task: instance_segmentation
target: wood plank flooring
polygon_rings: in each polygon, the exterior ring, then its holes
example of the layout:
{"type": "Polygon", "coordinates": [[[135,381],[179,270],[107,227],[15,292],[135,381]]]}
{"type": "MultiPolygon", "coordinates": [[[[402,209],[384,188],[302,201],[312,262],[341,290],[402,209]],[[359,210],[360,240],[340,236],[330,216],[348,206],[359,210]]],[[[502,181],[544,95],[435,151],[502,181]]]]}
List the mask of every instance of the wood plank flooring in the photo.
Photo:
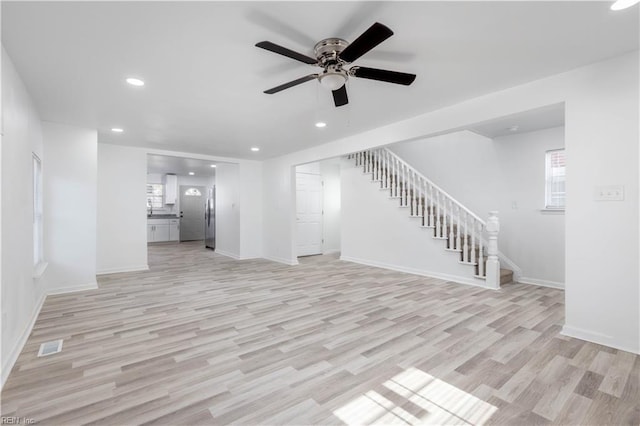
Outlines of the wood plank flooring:
{"type": "Polygon", "coordinates": [[[563,321],[563,292],[554,289],[516,284],[492,291],[339,261],[335,256],[302,257],[300,266],[290,267],[263,260],[237,261],[200,248],[200,243],[150,246],[150,271],[100,276],[98,290],[48,297],[32,333],[2,393],[2,415],[24,417],[46,425],[221,424],[337,424],[373,424],[638,425],[640,421],[640,356],[558,335],[563,321]],[[43,358],[36,357],[40,342],[64,338],[63,352],[43,358]]]}

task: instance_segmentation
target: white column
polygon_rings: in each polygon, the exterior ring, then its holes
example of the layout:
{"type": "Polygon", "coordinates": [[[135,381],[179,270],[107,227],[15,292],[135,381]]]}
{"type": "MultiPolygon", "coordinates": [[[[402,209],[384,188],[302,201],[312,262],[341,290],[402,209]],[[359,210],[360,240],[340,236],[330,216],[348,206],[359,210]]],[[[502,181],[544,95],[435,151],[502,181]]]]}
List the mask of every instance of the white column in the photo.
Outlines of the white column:
{"type": "Polygon", "coordinates": [[[486,229],[488,236],[488,243],[487,252],[488,258],[486,264],[486,282],[488,287],[496,289],[500,288],[500,266],[498,256],[498,239],[499,227],[498,211],[491,211],[489,214],[489,218],[486,225],[486,229]]]}

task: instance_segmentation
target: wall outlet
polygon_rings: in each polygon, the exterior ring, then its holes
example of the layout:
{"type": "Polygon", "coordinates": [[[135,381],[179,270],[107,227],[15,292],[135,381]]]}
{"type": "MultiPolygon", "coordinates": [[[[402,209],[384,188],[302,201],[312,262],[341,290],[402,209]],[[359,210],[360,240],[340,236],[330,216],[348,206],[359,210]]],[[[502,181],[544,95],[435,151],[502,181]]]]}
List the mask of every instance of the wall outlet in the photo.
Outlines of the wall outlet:
{"type": "Polygon", "coordinates": [[[595,201],[624,201],[624,185],[610,185],[608,186],[597,186],[595,190],[595,201]]]}

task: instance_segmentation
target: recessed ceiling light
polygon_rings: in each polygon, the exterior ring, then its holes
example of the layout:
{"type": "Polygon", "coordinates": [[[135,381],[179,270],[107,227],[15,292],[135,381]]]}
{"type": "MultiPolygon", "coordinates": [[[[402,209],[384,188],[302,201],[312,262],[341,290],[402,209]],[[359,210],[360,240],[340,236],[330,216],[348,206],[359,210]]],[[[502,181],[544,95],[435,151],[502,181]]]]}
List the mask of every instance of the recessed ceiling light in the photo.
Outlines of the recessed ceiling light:
{"type": "Polygon", "coordinates": [[[195,175],[195,174],[196,173],[192,172],[187,173],[192,176],[195,175]]]}
{"type": "Polygon", "coordinates": [[[112,128],[111,131],[117,133],[122,133],[123,131],[123,129],[121,128],[112,128]]]}
{"type": "Polygon", "coordinates": [[[506,129],[512,132],[515,132],[519,130],[519,126],[518,125],[514,125],[506,129]]]}
{"type": "Polygon", "coordinates": [[[145,82],[141,80],[136,78],[127,78],[126,81],[129,84],[135,86],[144,86],[145,82]]]}
{"type": "Polygon", "coordinates": [[[625,9],[630,7],[638,3],[640,0],[617,0],[611,7],[610,9],[616,11],[625,9]]]}
{"type": "Polygon", "coordinates": [[[252,146],[251,151],[257,152],[261,149],[257,147],[253,147],[252,146]]]}
{"type": "Polygon", "coordinates": [[[319,122],[315,123],[315,126],[319,128],[323,128],[326,127],[326,123],[324,122],[319,122]]]}
{"type": "Polygon", "coordinates": [[[209,166],[212,168],[216,168],[216,166],[217,165],[213,164],[209,166]]]}

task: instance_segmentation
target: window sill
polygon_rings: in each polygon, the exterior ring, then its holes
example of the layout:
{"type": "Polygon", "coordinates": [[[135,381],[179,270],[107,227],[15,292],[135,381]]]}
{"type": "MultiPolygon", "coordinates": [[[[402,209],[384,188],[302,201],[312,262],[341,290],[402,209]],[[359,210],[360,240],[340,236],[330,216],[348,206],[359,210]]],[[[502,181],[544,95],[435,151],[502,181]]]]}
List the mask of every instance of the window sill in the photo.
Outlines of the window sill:
{"type": "Polygon", "coordinates": [[[544,208],[539,211],[543,214],[562,215],[566,214],[565,213],[565,209],[552,209],[544,208]]]}
{"type": "Polygon", "coordinates": [[[43,275],[48,266],[48,262],[41,262],[34,267],[33,276],[34,279],[40,279],[43,275]]]}

